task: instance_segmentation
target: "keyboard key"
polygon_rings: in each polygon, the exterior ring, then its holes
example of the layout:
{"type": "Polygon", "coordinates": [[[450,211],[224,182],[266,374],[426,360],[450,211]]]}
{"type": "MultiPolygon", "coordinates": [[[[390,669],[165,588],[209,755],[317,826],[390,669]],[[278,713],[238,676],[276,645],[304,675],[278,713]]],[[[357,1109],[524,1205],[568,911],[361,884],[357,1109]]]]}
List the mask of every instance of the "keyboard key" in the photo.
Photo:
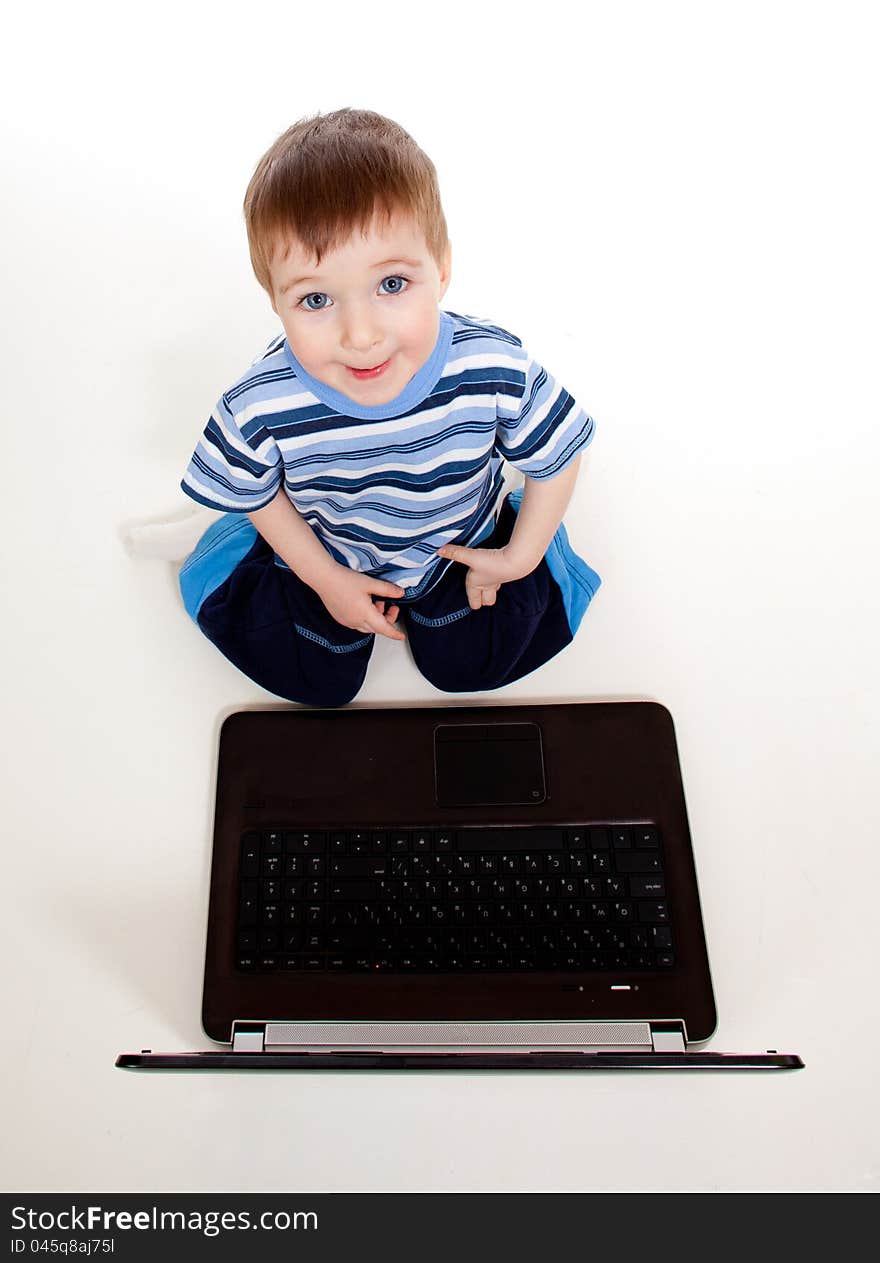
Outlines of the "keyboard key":
{"type": "Polygon", "coordinates": [[[650,848],[655,849],[659,848],[659,833],[655,826],[635,826],[633,829],[634,840],[636,848],[650,848]]]}
{"type": "Polygon", "coordinates": [[[388,860],[378,856],[374,858],[360,857],[352,857],[332,858],[330,862],[330,874],[335,877],[352,877],[385,876],[388,860]]]}
{"type": "Polygon", "coordinates": [[[629,878],[629,891],[630,895],[637,898],[654,896],[661,897],[665,895],[665,882],[662,875],[636,875],[629,878]]]}
{"type": "Polygon", "coordinates": [[[240,878],[250,878],[259,876],[260,867],[259,846],[259,835],[252,833],[246,835],[242,842],[240,873],[240,878]]]}
{"type": "Polygon", "coordinates": [[[376,896],[376,883],[372,881],[332,880],[328,883],[330,900],[341,899],[355,901],[368,901],[376,896]]]}
{"type": "Polygon", "coordinates": [[[523,851],[530,852],[538,850],[563,850],[563,836],[561,830],[539,829],[511,829],[462,829],[457,832],[457,848],[459,852],[498,852],[507,853],[523,851]]]}
{"type": "Polygon", "coordinates": [[[321,852],[325,849],[326,839],[323,833],[301,831],[297,832],[289,832],[285,834],[285,849],[287,853],[309,854],[321,852]]]}
{"type": "Polygon", "coordinates": [[[241,928],[246,928],[256,926],[258,922],[258,904],[256,898],[251,898],[243,897],[240,904],[239,911],[239,918],[238,923],[241,928]]]}
{"type": "Polygon", "coordinates": [[[664,902],[646,902],[638,904],[639,915],[639,919],[642,923],[665,922],[669,921],[669,914],[668,905],[664,902]]]}
{"type": "Polygon", "coordinates": [[[616,854],[615,861],[616,870],[620,873],[646,873],[663,871],[659,855],[644,852],[640,853],[635,851],[631,853],[623,852],[616,854]]]}

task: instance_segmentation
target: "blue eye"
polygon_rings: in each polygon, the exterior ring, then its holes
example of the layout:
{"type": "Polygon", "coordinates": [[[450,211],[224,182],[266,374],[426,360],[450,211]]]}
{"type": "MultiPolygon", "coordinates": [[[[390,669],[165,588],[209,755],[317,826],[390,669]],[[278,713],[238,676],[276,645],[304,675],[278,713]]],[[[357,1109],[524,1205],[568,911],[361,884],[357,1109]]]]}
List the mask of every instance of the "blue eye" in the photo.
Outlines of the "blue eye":
{"type": "Polygon", "coordinates": [[[316,292],[305,295],[300,301],[301,305],[305,305],[306,309],[312,311],[317,311],[324,310],[330,301],[327,294],[320,292],[316,292]],[[311,299],[317,299],[328,300],[322,303],[318,306],[313,306],[309,303],[311,299]]]}
{"type": "Polygon", "coordinates": [[[408,279],[399,275],[385,277],[379,286],[385,286],[392,282],[395,287],[389,290],[383,291],[387,294],[397,294],[402,293],[409,283],[408,279]]]}

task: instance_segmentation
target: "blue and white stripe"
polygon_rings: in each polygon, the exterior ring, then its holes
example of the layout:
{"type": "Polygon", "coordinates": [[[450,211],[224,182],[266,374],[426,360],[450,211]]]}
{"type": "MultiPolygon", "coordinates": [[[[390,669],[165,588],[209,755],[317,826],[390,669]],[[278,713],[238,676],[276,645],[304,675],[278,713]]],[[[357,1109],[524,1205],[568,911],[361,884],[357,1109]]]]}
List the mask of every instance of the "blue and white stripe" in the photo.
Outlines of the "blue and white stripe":
{"type": "Polygon", "coordinates": [[[490,531],[504,491],[503,464],[505,460],[531,478],[552,478],[593,438],[594,422],[508,331],[475,318],[441,311],[438,341],[431,357],[393,402],[375,407],[360,406],[308,375],[296,361],[283,335],[276,337],[252,366],[218,401],[181,482],[184,492],[206,506],[234,513],[251,512],[269,504],[282,484],[290,500],[338,562],[401,585],[410,596],[421,595],[448,565],[434,554],[445,542],[476,543],[490,531]]]}

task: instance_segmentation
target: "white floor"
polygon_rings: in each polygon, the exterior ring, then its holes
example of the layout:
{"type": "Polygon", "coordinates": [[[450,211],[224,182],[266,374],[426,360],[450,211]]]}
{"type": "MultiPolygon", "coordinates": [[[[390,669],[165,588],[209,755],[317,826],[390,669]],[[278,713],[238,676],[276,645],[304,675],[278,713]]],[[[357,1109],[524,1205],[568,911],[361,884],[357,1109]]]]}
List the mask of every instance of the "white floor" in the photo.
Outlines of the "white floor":
{"type": "MultiPolygon", "coordinates": [[[[877,87],[856,16],[793,27],[773,5],[745,12],[736,30],[692,29],[699,6],[616,30],[610,17],[569,52],[560,9],[535,53],[560,108],[545,128],[537,95],[507,102],[509,126],[497,118],[499,224],[469,187],[488,177],[461,135],[494,95],[451,103],[441,126],[406,59],[401,84],[377,95],[359,54],[340,98],[311,66],[306,96],[258,77],[210,100],[191,91],[188,56],[212,82],[239,39],[260,58],[254,33],[185,21],[172,53],[154,31],[134,67],[70,28],[82,56],[68,61],[25,30],[14,92],[30,104],[2,142],[17,194],[3,206],[5,391],[4,684],[3,1143],[0,1186],[13,1190],[319,1190],[878,1189],[878,906],[877,435],[877,196],[861,160],[877,87]],[[495,701],[658,698],[676,718],[719,1015],[713,1049],[798,1051],[808,1065],[799,1074],[738,1076],[136,1075],[113,1068],[118,1052],[207,1047],[199,1022],[216,737],[221,719],[235,708],[276,704],[219,657],[184,615],[170,563],[132,562],[119,543],[124,522],[186,508],[176,483],[214,401],[275,331],[270,310],[248,273],[239,199],[257,156],[295,116],[361,102],[398,118],[437,156],[459,270],[444,305],[495,319],[518,333],[595,416],[598,430],[567,520],[572,541],[604,581],[574,646],[495,701]],[[573,200],[547,211],[539,190],[511,175],[538,150],[573,182],[573,200]],[[700,43],[700,57],[680,51],[685,33],[700,43]],[[722,34],[731,60],[714,61],[722,34]]],[[[360,705],[448,702],[420,679],[404,645],[378,644],[360,705]]],[[[446,77],[454,43],[441,43],[446,77]]]]}

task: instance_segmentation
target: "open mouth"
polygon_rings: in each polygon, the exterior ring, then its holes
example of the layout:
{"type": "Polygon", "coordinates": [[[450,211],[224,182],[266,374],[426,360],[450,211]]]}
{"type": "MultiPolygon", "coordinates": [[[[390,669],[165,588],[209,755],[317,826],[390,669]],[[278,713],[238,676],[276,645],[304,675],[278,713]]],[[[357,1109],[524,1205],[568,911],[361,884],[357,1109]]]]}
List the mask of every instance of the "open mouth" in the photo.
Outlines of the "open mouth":
{"type": "Polygon", "coordinates": [[[390,358],[382,363],[372,368],[360,370],[348,367],[348,371],[358,380],[368,380],[378,377],[384,373],[390,363],[390,358]]]}

